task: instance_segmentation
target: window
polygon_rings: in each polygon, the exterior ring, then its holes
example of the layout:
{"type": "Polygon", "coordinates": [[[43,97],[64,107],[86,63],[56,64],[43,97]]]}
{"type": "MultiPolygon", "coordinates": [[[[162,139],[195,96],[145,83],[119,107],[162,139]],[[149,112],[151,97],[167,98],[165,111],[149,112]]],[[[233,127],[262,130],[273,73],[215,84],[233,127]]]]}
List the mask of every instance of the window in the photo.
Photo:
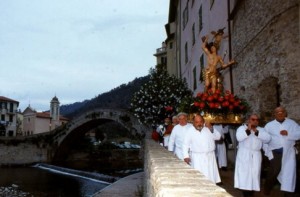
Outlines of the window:
{"type": "Polygon", "coordinates": [[[185,8],[183,12],[183,29],[184,29],[188,21],[188,3],[187,3],[185,8]]]}
{"type": "Polygon", "coordinates": [[[196,65],[193,70],[193,89],[196,90],[197,88],[197,78],[196,69],[196,65]]]}
{"type": "Polygon", "coordinates": [[[202,29],[203,27],[203,23],[202,20],[203,22],[202,11],[202,5],[201,5],[198,12],[199,18],[199,33],[202,29]]]}
{"type": "Polygon", "coordinates": [[[8,111],[13,112],[13,103],[10,103],[10,110],[8,111]]]}
{"type": "Polygon", "coordinates": [[[200,58],[200,74],[199,79],[202,83],[204,80],[204,73],[205,75],[204,70],[204,58],[203,53],[200,58]]]}
{"type": "Polygon", "coordinates": [[[169,44],[169,48],[172,49],[173,47],[173,42],[170,42],[169,44]]]}
{"type": "Polygon", "coordinates": [[[192,27],[192,43],[194,46],[195,42],[195,22],[192,27]]]}
{"type": "Polygon", "coordinates": [[[30,122],[30,118],[29,119],[28,117],[27,122],[30,122]]]}
{"type": "Polygon", "coordinates": [[[9,122],[13,122],[13,115],[9,115],[9,122]]]}
{"type": "Polygon", "coordinates": [[[185,46],[185,63],[189,62],[188,61],[188,44],[186,41],[185,46]]]}
{"type": "Polygon", "coordinates": [[[167,58],[165,57],[161,57],[161,64],[166,65],[167,63],[167,58]]]}
{"type": "Polygon", "coordinates": [[[9,130],[8,132],[8,136],[12,137],[14,133],[13,130],[9,130]]]}
{"type": "Polygon", "coordinates": [[[1,116],[1,121],[5,121],[5,115],[3,113],[1,116]]]}

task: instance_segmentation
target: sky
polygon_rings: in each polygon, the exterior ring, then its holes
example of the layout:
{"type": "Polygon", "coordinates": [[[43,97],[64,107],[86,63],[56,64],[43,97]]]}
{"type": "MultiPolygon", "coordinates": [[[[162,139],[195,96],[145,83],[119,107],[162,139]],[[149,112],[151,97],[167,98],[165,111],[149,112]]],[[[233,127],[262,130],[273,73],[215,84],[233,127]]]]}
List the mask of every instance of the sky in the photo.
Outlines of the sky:
{"type": "Polygon", "coordinates": [[[168,22],[169,0],[0,0],[0,95],[18,101],[20,111],[25,110],[29,105],[37,111],[49,111],[51,99],[55,96],[59,99],[61,105],[71,104],[75,102],[80,102],[94,97],[135,79],[149,74],[149,68],[156,66],[156,59],[153,55],[157,49],[166,38],[164,25],[168,22]]]}

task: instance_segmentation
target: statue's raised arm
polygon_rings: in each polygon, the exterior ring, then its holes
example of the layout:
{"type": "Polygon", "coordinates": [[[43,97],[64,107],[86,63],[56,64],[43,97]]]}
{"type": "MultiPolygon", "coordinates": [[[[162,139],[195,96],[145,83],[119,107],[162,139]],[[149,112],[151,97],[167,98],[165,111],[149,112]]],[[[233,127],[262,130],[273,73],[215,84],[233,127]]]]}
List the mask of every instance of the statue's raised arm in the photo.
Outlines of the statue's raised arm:
{"type": "Polygon", "coordinates": [[[224,62],[222,58],[222,57],[217,54],[217,48],[213,42],[208,43],[209,36],[206,36],[202,38],[203,43],[202,44],[202,48],[207,58],[207,66],[206,66],[204,78],[205,78],[205,91],[208,91],[210,88],[214,93],[217,87],[217,78],[218,78],[220,74],[217,67],[219,63],[221,65],[221,69],[224,69],[231,65],[235,63],[235,62],[236,61],[232,60],[226,64],[224,62]]]}

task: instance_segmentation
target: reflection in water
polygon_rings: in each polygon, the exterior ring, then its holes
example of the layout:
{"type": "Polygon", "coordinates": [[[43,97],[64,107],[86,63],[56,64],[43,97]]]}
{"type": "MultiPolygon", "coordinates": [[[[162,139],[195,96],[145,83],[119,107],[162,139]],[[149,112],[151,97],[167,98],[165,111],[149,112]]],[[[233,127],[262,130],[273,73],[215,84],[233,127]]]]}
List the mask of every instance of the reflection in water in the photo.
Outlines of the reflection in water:
{"type": "Polygon", "coordinates": [[[30,196],[41,197],[88,197],[107,186],[107,184],[93,181],[77,177],[64,175],[55,173],[37,168],[29,167],[19,167],[17,168],[0,168],[0,187],[10,187],[14,185],[18,186],[21,191],[30,193],[30,196]]]}

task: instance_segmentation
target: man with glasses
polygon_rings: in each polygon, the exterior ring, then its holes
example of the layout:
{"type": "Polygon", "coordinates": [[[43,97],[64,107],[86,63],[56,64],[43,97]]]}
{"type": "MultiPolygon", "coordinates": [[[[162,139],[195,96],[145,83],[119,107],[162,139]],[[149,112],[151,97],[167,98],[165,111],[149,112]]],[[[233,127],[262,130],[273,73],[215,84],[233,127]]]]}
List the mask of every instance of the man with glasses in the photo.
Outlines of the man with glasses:
{"type": "Polygon", "coordinates": [[[259,122],[259,118],[257,114],[252,114],[247,118],[247,123],[240,126],[237,130],[236,136],[238,143],[238,150],[236,158],[234,180],[234,187],[242,190],[244,196],[253,196],[255,191],[260,191],[260,179],[261,171],[262,155],[261,151],[263,144],[270,140],[270,136],[263,128],[258,126],[259,122]]]}
{"type": "Polygon", "coordinates": [[[277,107],[274,112],[275,119],[272,121],[266,124],[265,129],[270,134],[271,138],[270,143],[266,144],[264,148],[266,156],[269,158],[271,167],[269,168],[266,180],[264,187],[264,191],[265,195],[269,195],[278,178],[279,183],[280,181],[281,186],[280,190],[285,191],[285,196],[289,195],[290,193],[295,191],[296,179],[296,150],[294,146],[296,141],[300,139],[300,126],[294,121],[288,118],[285,108],[281,107],[277,107]]]}

